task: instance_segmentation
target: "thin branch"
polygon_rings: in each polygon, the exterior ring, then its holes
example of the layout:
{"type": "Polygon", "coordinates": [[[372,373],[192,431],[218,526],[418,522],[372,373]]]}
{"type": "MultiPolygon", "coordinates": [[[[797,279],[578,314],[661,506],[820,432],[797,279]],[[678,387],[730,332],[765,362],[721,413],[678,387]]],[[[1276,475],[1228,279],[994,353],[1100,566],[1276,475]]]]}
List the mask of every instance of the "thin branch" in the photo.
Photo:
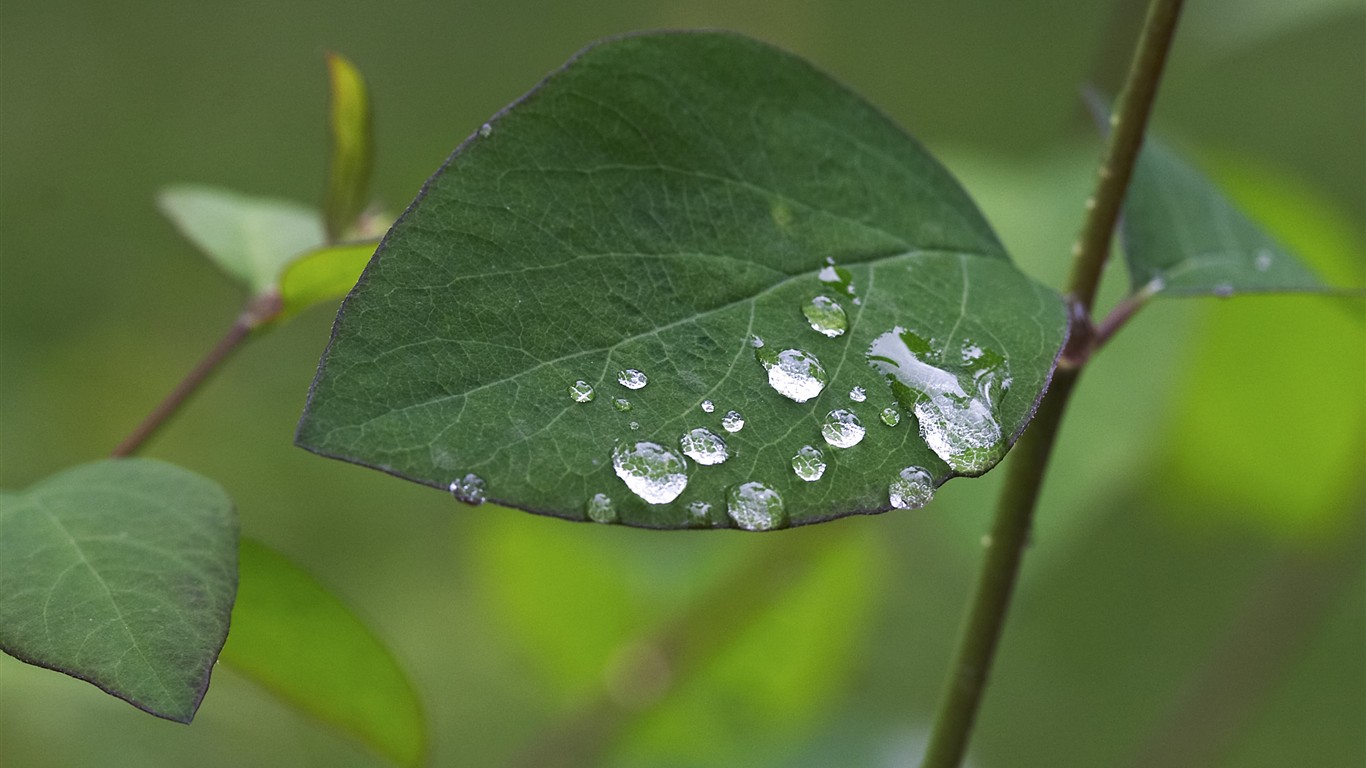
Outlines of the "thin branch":
{"type": "Polygon", "coordinates": [[[232,354],[255,328],[277,315],[280,310],[280,296],[273,291],[254,298],[239,315],[223,337],[175,387],[112,452],[113,457],[126,457],[134,454],[158,431],[232,354]]]}
{"type": "MultiPolygon", "coordinates": [[[[964,756],[1008,610],[1047,465],[1068,400],[1098,334],[1091,325],[1092,306],[1122,202],[1142,140],[1183,0],[1152,0],[1123,93],[1112,118],[1113,131],[1098,173],[1096,191],[1087,203],[1088,215],[1073,251],[1074,261],[1067,291],[1072,300],[1072,334],[1055,378],[1028,430],[1013,449],[973,600],[962,631],[941,699],[923,768],[957,768],[964,756]]],[[[1127,317],[1119,317],[1113,325],[1099,329],[1099,333],[1112,335],[1127,317]]]]}

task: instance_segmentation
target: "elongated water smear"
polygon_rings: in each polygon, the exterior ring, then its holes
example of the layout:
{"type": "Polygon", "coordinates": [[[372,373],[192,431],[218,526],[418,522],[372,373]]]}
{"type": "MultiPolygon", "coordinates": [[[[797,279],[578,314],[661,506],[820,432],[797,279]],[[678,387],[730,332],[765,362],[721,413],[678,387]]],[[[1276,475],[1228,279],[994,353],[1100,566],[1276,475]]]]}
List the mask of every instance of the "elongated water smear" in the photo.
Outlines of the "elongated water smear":
{"type": "Polygon", "coordinates": [[[1010,386],[1009,366],[1003,356],[971,341],[963,341],[950,355],[942,346],[908,329],[899,326],[876,337],[867,351],[867,362],[885,376],[893,394],[903,407],[915,413],[919,423],[920,434],[930,448],[955,471],[971,475],[980,474],[996,464],[1005,453],[1006,446],[998,414],[1001,396],[1010,386]]]}

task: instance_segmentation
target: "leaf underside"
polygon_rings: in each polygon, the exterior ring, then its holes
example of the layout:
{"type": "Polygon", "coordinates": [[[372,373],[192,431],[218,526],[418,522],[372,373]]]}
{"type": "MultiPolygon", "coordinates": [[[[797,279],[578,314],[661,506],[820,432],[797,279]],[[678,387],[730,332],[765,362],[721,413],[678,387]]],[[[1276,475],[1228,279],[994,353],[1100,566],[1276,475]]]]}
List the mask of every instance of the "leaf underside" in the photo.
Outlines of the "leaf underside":
{"type": "Polygon", "coordinates": [[[207,688],[211,671],[226,636],[237,580],[237,522],[230,499],[214,482],[173,465],[145,459],[121,459],[79,466],[50,477],[25,491],[0,496],[0,649],[24,661],[83,679],[151,714],[181,722],[190,722],[207,688]]]}
{"type": "MultiPolygon", "coordinates": [[[[925,444],[909,401],[895,399],[885,376],[866,360],[875,339],[908,330],[950,357],[983,349],[1007,362],[1011,387],[995,402],[1003,448],[1024,428],[1049,378],[1067,326],[1061,297],[1019,273],[963,189],[921,146],[864,101],[796,57],[742,36],[714,33],[671,33],[619,38],[589,48],[461,145],[389,233],[340,312],[297,434],[302,447],[441,488],[471,472],[485,480],[490,501],[580,521],[593,494],[610,496],[616,522],[651,528],[696,527],[689,505],[699,501],[724,511],[727,489],[757,481],[780,493],[791,525],[889,509],[888,485],[905,466],[924,467],[936,485],[955,474],[979,474],[1001,457],[956,471],[925,444]],[[730,458],[717,466],[691,466],[685,491],[670,503],[646,504],[613,473],[613,446],[647,440],[678,451],[680,435],[702,426],[725,439],[730,458]],[[777,394],[751,345],[752,336],[764,340],[763,354],[796,348],[821,360],[830,380],[821,395],[800,404],[777,394]],[[838,449],[822,440],[821,422],[838,407],[855,411],[868,434],[854,447],[838,449]],[[817,295],[835,299],[847,313],[847,333],[831,339],[811,328],[801,308],[817,295]],[[805,444],[820,448],[829,467],[815,483],[794,476],[790,459],[805,444]],[[646,372],[648,386],[634,391],[616,383],[624,368],[646,372]],[[577,404],[566,390],[579,379],[595,387],[597,399],[577,404]],[[744,429],[730,434],[720,424],[730,409],[744,415],[744,429]],[[878,420],[885,407],[902,416],[895,428],[878,420]],[[838,284],[821,280],[830,262],[842,270],[838,284]],[[855,386],[868,393],[862,403],[848,397],[855,386]]],[[[727,526],[724,512],[704,524],[727,526]]]]}

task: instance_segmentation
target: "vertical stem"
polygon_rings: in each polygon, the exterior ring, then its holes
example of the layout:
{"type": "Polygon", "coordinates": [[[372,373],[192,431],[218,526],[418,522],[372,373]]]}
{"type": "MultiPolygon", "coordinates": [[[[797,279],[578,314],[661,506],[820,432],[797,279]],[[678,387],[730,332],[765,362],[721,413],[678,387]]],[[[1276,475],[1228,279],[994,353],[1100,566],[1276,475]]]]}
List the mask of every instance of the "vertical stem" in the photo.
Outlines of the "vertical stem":
{"type": "Polygon", "coordinates": [[[985,543],[986,553],[969,613],[965,621],[936,716],[934,729],[922,768],[953,768],[961,763],[981,699],[1015,585],[1050,453],[1071,391],[1079,374],[1077,370],[1060,370],[1028,430],[1012,450],[993,527],[985,543]]]}
{"type": "Polygon", "coordinates": [[[1096,192],[1088,203],[1089,212],[1073,250],[1074,260],[1068,286],[1069,291],[1090,315],[1105,261],[1103,257],[1108,248],[1146,128],[1181,8],[1183,0],[1152,0],[1124,88],[1112,113],[1110,134],[1103,158],[1098,168],[1096,192]]]}
{"type": "Polygon", "coordinates": [[[280,307],[280,299],[277,293],[271,292],[257,297],[251,301],[220,340],[176,386],[112,452],[113,457],[127,457],[137,452],[230,356],[241,343],[248,337],[253,329],[278,314],[280,307]]]}
{"type": "Polygon", "coordinates": [[[1068,401],[1092,346],[1091,313],[1111,238],[1141,144],[1183,0],[1152,0],[1122,94],[1111,119],[1112,130],[1097,176],[1096,190],[1087,204],[1088,214],[1073,250],[1074,263],[1066,291],[1073,301],[1073,321],[1066,364],[1059,367],[1032,423],[1013,450],[972,603],[951,666],[922,768],[955,768],[962,763],[1010,603],[1048,460],[1068,401]]]}

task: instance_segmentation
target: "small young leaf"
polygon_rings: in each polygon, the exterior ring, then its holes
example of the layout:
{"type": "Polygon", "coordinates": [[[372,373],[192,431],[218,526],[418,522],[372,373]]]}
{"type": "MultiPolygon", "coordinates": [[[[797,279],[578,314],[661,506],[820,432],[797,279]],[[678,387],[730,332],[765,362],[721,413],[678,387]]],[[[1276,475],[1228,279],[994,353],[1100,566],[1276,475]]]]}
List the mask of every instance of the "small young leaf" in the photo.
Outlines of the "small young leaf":
{"type": "Polygon", "coordinates": [[[342,602],[290,561],[260,543],[243,539],[240,554],[241,577],[237,604],[232,616],[232,631],[221,655],[224,661],[288,701],[325,722],[341,728],[381,754],[403,765],[418,765],[425,751],[426,726],[414,688],[389,650],[342,602]]]}
{"type": "Polygon", "coordinates": [[[591,47],[465,141],[390,232],[342,309],[299,429],[298,442],[312,451],[364,464],[452,492],[463,501],[491,500],[538,513],[656,528],[735,526],[756,530],[921,504],[948,476],[981,474],[997,462],[1028,421],[1052,371],[1067,325],[1061,298],[1018,271],[964,191],[923,148],[868,104],[797,57],[744,37],[714,32],[623,37],[591,47]],[[732,409],[745,418],[738,432],[725,426],[732,409]]]}
{"type": "Polygon", "coordinates": [[[1331,290],[1309,268],[1231,203],[1210,180],[1150,134],[1139,157],[1124,206],[1121,235],[1133,291],[1161,295],[1229,295],[1248,292],[1290,292],[1331,290]]]}
{"type": "Polygon", "coordinates": [[[237,521],[231,501],[216,483],[174,465],[147,459],[119,459],[78,466],[46,479],[23,492],[0,495],[0,649],[21,660],[80,678],[156,716],[187,723],[192,719],[209,684],[211,670],[225,639],[237,581],[237,521]]]}
{"type": "Polygon", "coordinates": [[[282,312],[284,316],[293,315],[313,305],[341,298],[352,289],[378,245],[377,240],[326,246],[301,255],[286,267],[280,282],[280,291],[283,304],[282,312]]]}
{"type": "Polygon", "coordinates": [[[328,53],[327,60],[330,83],[329,131],[332,147],[324,209],[328,242],[336,242],[344,237],[368,203],[369,185],[374,156],[371,106],[365,82],[360,73],[348,59],[336,53],[328,53]]]}
{"type": "Polygon", "coordinates": [[[184,185],[165,188],[158,197],[159,207],[183,235],[228,274],[243,283],[254,296],[276,287],[285,266],[300,254],[322,245],[325,238],[319,214],[309,207],[288,201],[246,196],[227,190],[205,186],[184,185]]]}

